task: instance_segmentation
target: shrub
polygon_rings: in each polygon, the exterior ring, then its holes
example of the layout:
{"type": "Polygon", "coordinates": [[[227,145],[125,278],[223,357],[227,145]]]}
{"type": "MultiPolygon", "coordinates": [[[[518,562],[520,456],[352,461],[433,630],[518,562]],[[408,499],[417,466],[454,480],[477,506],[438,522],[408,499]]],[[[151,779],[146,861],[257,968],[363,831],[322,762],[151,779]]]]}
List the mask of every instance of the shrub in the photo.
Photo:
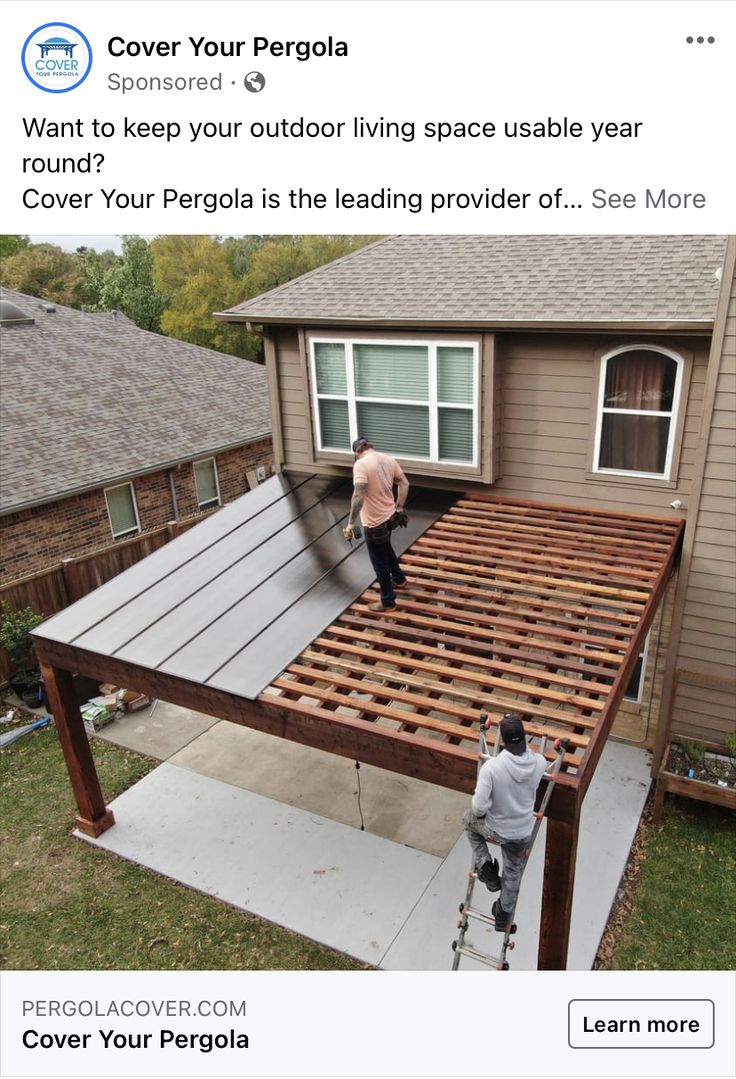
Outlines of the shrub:
{"type": "Polygon", "coordinates": [[[36,613],[30,606],[14,612],[7,603],[3,601],[2,608],[2,623],[0,627],[0,643],[4,648],[7,654],[13,670],[21,670],[35,665],[31,632],[35,628],[44,620],[42,615],[36,613]]]}
{"type": "Polygon", "coordinates": [[[687,739],[682,739],[681,742],[682,749],[685,755],[691,763],[696,763],[701,760],[705,752],[705,744],[697,741],[691,741],[687,739]]]}

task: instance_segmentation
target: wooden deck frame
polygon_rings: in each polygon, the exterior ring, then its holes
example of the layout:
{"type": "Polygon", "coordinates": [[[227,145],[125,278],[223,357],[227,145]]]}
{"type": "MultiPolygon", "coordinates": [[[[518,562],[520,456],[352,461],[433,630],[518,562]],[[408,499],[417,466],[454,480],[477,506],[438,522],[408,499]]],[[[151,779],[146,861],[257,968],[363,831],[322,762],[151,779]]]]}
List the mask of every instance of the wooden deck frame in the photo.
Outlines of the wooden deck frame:
{"type": "Polygon", "coordinates": [[[79,811],[78,827],[97,836],[115,822],[105,805],[70,680],[71,671],[140,690],[157,698],[297,742],[467,793],[474,790],[478,747],[477,717],[487,711],[494,726],[509,709],[527,714],[529,734],[567,735],[571,742],[549,804],[538,969],[564,969],[568,946],[580,809],[621,701],[678,555],[684,523],[511,500],[476,494],[460,499],[407,552],[402,561],[414,585],[390,619],[368,611],[365,593],[320,634],[255,700],[37,635],[36,644],[79,811]]]}

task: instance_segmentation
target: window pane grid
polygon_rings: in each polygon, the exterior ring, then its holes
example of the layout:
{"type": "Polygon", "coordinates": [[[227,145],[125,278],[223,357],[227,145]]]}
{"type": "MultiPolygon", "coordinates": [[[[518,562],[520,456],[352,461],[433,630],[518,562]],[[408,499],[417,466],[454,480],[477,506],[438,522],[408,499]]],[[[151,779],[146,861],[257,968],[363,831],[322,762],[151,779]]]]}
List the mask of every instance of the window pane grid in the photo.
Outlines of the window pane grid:
{"type": "Polygon", "coordinates": [[[402,342],[365,342],[347,340],[331,342],[312,341],[313,387],[317,441],[319,450],[349,451],[353,440],[360,435],[370,439],[381,450],[404,458],[467,465],[475,465],[478,433],[477,396],[477,347],[436,344],[436,342],[409,345],[402,342]]]}
{"type": "Polygon", "coordinates": [[[595,470],[649,478],[666,479],[670,473],[678,398],[681,390],[681,359],[663,349],[646,346],[634,346],[614,352],[604,359],[599,392],[595,470]]]}
{"type": "Polygon", "coordinates": [[[125,484],[120,486],[106,490],[105,494],[113,537],[116,538],[139,531],[139,527],[132,488],[130,484],[125,484]]]}
{"type": "Polygon", "coordinates": [[[195,463],[194,468],[199,509],[220,503],[215,464],[214,459],[207,459],[195,463]]]}

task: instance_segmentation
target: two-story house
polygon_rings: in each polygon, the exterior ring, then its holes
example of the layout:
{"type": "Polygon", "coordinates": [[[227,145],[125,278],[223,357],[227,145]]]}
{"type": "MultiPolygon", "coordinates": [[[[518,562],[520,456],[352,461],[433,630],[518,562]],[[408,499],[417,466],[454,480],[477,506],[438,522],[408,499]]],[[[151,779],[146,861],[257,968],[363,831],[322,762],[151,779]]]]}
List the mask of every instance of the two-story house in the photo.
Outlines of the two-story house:
{"type": "Polygon", "coordinates": [[[719,741],[729,727],[734,631],[727,600],[733,595],[734,241],[719,237],[642,236],[398,237],[385,239],[221,314],[264,333],[277,476],[40,627],[34,635],[79,808],[79,829],[96,836],[115,823],[102,794],[73,697],[70,672],[79,671],[260,730],[461,791],[474,789],[480,716],[496,727],[505,711],[521,710],[534,737],[566,738],[563,766],[548,806],[539,967],[560,968],[566,964],[581,806],[610,733],[652,746],[674,698],[677,727],[719,741]],[[373,575],[364,551],[342,539],[351,490],[351,442],[359,433],[398,457],[411,480],[408,529],[394,534],[411,586],[389,619],[373,615],[367,602],[373,575]],[[682,690],[695,675],[704,688],[699,701],[682,690]]]}

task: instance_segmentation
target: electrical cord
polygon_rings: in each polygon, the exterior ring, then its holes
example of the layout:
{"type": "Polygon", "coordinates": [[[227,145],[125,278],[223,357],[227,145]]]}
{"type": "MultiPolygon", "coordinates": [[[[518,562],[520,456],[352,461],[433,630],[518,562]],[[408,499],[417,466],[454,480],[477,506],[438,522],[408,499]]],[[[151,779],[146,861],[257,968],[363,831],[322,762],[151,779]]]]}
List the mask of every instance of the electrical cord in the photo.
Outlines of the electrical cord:
{"type": "Polygon", "coordinates": [[[360,766],[360,761],[355,761],[355,767],[357,775],[357,798],[358,808],[360,816],[361,826],[360,825],[361,830],[365,830],[364,820],[361,802],[361,789],[360,766]]]}

